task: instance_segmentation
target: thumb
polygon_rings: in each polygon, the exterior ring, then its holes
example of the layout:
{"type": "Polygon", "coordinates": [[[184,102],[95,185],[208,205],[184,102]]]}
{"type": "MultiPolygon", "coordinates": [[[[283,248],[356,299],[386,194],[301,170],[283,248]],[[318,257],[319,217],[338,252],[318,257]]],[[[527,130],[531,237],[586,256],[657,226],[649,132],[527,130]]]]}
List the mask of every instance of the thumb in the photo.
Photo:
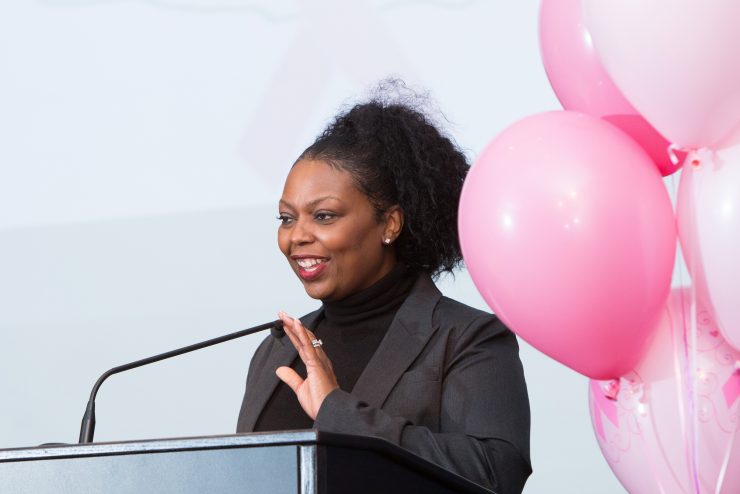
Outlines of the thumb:
{"type": "Polygon", "coordinates": [[[296,393],[298,389],[304,380],[291,367],[281,366],[276,370],[276,374],[278,378],[286,384],[296,393]]]}

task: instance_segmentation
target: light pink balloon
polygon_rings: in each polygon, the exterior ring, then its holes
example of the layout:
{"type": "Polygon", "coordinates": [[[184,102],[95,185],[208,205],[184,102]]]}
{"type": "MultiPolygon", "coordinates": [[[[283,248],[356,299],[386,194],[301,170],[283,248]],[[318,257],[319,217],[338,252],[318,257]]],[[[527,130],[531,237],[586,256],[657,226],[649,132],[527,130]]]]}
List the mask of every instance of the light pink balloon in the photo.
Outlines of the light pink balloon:
{"type": "Polygon", "coordinates": [[[704,152],[690,156],[682,172],[679,188],[677,207],[680,240],[687,266],[697,287],[698,297],[711,308],[725,339],[736,349],[740,349],[740,298],[737,293],[740,280],[740,145],[714,153],[704,152]]]}
{"type": "Polygon", "coordinates": [[[464,259],[478,290],[497,315],[516,333],[543,352],[586,376],[602,379],[620,376],[635,364],[668,296],[676,244],[675,223],[670,201],[660,175],[648,156],[634,141],[608,123],[588,115],[567,111],[545,113],[524,119],[504,131],[490,143],[470,171],[464,185],[459,210],[459,228],[464,259]]]}
{"type": "Polygon", "coordinates": [[[740,2],[734,0],[582,0],[584,17],[600,59],[616,84],[629,101],[659,132],[675,144],[689,148],[709,147],[717,149],[740,142],[740,35],[740,2]]]}
{"type": "Polygon", "coordinates": [[[589,397],[591,418],[597,440],[604,456],[618,479],[631,494],[678,493],[702,492],[724,494],[740,493],[740,372],[738,368],[740,353],[725,343],[716,329],[709,312],[696,305],[696,319],[692,320],[692,298],[689,289],[676,289],[667,304],[654,339],[638,366],[618,381],[606,382],[590,381],[589,397]],[[694,340],[690,335],[695,331],[696,345],[690,344],[694,340]],[[684,374],[686,369],[692,369],[689,376],[684,374]],[[687,355],[694,365],[687,365],[687,355]]]}
{"type": "Polygon", "coordinates": [[[671,160],[668,151],[669,142],[649,124],[625,98],[613,82],[598,58],[589,33],[584,24],[580,0],[542,0],[539,21],[539,35],[542,60],[552,88],[565,109],[577,111],[604,118],[628,134],[646,150],[665,177],[679,169],[671,160]]]}

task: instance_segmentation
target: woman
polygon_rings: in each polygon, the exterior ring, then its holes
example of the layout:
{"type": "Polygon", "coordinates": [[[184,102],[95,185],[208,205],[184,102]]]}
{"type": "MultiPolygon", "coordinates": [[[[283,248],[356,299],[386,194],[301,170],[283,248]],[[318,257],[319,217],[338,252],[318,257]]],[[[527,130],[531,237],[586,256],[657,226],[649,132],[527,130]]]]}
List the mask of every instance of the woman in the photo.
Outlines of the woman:
{"type": "Polygon", "coordinates": [[[252,359],[237,432],[317,428],[325,431],[381,437],[499,493],[520,492],[531,471],[529,457],[529,404],[515,336],[495,317],[442,296],[431,279],[451,270],[462,262],[456,224],[460,192],[468,167],[464,155],[419,112],[409,105],[375,99],[340,115],[299,158],[289,173],[279,205],[278,245],[311,297],[322,301],[322,308],[299,319],[280,313],[288,338],[266,338],[252,359]]]}

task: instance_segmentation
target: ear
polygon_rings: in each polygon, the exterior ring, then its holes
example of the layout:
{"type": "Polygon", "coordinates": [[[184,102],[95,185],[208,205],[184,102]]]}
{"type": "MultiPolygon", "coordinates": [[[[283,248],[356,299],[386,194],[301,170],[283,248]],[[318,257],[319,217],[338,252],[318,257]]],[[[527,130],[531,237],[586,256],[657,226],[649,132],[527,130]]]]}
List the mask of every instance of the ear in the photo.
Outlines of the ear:
{"type": "Polygon", "coordinates": [[[404,222],[404,215],[402,210],[399,205],[394,205],[387,210],[384,215],[385,220],[382,240],[384,243],[393,243],[399,236],[402,230],[404,222]],[[390,242],[386,241],[390,239],[390,242]]]}

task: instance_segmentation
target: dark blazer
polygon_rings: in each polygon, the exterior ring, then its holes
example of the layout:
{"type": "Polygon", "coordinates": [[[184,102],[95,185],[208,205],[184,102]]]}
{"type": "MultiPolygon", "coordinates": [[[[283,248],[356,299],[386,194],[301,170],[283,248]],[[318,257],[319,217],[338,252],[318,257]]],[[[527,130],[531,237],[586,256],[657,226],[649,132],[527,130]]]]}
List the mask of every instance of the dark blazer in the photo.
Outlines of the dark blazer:
{"type": "MultiPolygon", "coordinates": [[[[520,492],[530,472],[529,447],[530,414],[527,393],[516,338],[496,317],[442,296],[427,274],[419,277],[394,319],[384,338],[350,393],[338,389],[328,394],[319,411],[313,428],[332,432],[380,437],[501,494],[520,492]]],[[[279,382],[274,372],[277,367],[291,364],[297,353],[287,338],[276,339],[270,336],[260,345],[250,364],[245,394],[238,421],[237,432],[251,432],[260,414],[279,382]]],[[[301,318],[304,325],[313,329],[322,316],[320,309],[301,318]]]]}

